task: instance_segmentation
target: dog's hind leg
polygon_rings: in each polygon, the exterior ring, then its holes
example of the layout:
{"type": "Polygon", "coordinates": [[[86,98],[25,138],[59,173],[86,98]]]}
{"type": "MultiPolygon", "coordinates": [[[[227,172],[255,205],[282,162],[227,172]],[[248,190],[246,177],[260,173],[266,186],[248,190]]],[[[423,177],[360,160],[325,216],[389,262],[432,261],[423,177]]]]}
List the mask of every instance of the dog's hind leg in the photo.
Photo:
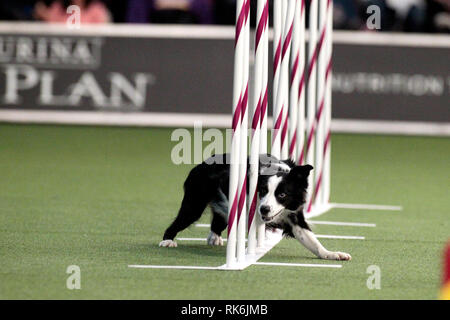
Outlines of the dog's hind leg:
{"type": "Polygon", "coordinates": [[[174,241],[177,234],[181,231],[185,229],[200,218],[208,203],[208,200],[200,197],[194,197],[190,191],[185,193],[179,212],[177,216],[170,226],[166,230],[163,237],[163,241],[160,242],[159,246],[166,247],[175,247],[178,245],[174,241]]]}
{"type": "Polygon", "coordinates": [[[215,208],[212,208],[213,214],[213,216],[211,224],[211,230],[209,235],[207,239],[207,243],[210,245],[218,245],[222,246],[223,244],[223,240],[221,236],[221,233],[226,229],[227,225],[227,214],[219,211],[215,210],[215,208]]]}
{"type": "Polygon", "coordinates": [[[203,164],[194,168],[190,173],[184,185],[184,189],[185,191],[181,206],[177,216],[170,226],[166,230],[163,237],[163,241],[160,242],[159,246],[164,247],[176,247],[177,245],[174,239],[179,232],[185,229],[200,218],[207,205],[212,201],[216,187],[213,182],[205,177],[204,168],[203,164]]]}
{"type": "Polygon", "coordinates": [[[207,244],[212,245],[218,245],[223,246],[223,240],[220,234],[225,230],[227,226],[228,214],[228,200],[223,191],[219,188],[216,195],[214,199],[210,204],[211,209],[213,215],[211,225],[211,231],[207,239],[207,244]]]}

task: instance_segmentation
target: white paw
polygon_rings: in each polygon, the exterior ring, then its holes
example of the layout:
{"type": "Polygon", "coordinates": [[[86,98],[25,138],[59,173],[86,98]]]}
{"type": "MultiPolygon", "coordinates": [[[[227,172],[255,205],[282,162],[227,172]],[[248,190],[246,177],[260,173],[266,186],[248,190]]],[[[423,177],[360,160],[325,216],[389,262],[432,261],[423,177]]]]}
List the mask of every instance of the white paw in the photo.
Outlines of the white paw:
{"type": "Polygon", "coordinates": [[[337,260],[348,261],[352,259],[351,255],[347,253],[341,252],[334,252],[328,251],[330,252],[325,253],[321,258],[329,260],[337,260]]]}
{"type": "Polygon", "coordinates": [[[223,241],[222,237],[211,231],[209,235],[208,234],[207,243],[208,245],[217,246],[223,246],[223,241]]]}
{"type": "Polygon", "coordinates": [[[164,240],[159,243],[159,247],[177,247],[177,243],[175,241],[171,240],[164,240]]]}

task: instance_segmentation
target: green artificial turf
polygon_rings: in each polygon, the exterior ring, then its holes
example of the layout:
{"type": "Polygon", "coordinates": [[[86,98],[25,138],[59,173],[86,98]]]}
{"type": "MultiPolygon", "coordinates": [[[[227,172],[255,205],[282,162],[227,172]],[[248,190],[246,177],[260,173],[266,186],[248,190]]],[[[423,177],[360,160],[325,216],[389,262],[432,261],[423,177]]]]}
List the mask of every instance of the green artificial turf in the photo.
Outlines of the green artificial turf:
{"type": "MultiPolygon", "coordinates": [[[[450,141],[444,138],[355,135],[332,135],[332,202],[388,204],[404,206],[401,212],[334,209],[318,219],[323,220],[377,223],[375,228],[316,225],[315,232],[322,234],[366,236],[366,240],[321,240],[328,249],[350,252],[354,258],[340,269],[253,266],[243,271],[157,270],[129,269],[128,264],[194,265],[217,266],[225,262],[225,247],[210,247],[202,242],[178,242],[178,248],[159,248],[158,244],[164,231],[177,212],[182,196],[182,184],[192,165],[174,165],[170,160],[171,149],[177,143],[170,140],[171,129],[9,125],[0,123],[0,299],[436,299],[439,290],[441,253],[450,235],[449,159],[450,141]],[[81,290],[67,290],[66,285],[66,267],[77,264],[81,269],[81,290]],[[368,290],[366,268],[377,264],[381,270],[381,290],[368,290]]],[[[284,239],[261,261],[308,263],[336,263],[317,259],[293,239],[284,239]]],[[[208,229],[191,227],[180,234],[185,237],[206,237],[208,229]]],[[[208,222],[211,216],[207,211],[201,221],[208,222]]]]}

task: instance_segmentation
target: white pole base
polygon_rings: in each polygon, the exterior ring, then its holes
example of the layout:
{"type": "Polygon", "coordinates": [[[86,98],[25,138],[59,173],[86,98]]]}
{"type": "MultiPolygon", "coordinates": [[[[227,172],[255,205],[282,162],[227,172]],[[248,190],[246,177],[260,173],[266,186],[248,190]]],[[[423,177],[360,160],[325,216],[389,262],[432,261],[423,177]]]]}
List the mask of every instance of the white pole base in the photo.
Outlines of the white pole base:
{"type": "Polygon", "coordinates": [[[243,270],[248,267],[256,263],[260,259],[276,245],[282,240],[282,230],[276,230],[272,231],[270,230],[266,230],[266,235],[264,245],[256,248],[256,254],[245,254],[245,260],[241,262],[236,262],[230,265],[226,264],[218,267],[219,270],[243,270]]]}

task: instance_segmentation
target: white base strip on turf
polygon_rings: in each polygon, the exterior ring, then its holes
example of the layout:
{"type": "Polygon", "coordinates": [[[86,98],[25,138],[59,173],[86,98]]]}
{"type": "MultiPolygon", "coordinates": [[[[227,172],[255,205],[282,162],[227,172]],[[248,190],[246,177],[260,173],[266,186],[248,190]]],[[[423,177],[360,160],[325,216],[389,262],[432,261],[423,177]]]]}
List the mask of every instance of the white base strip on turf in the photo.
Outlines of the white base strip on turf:
{"type": "Polygon", "coordinates": [[[388,205],[366,204],[341,203],[340,203],[330,203],[316,207],[313,207],[312,211],[308,213],[305,213],[305,217],[308,219],[312,218],[317,217],[327,212],[332,209],[336,208],[341,209],[366,210],[392,211],[402,211],[404,207],[398,206],[388,205]]]}
{"type": "Polygon", "coordinates": [[[265,240],[263,246],[257,247],[255,255],[245,254],[245,261],[239,261],[241,262],[236,261],[230,265],[225,264],[219,267],[222,270],[243,270],[257,262],[261,258],[281,241],[283,237],[281,230],[276,230],[272,231],[266,231],[265,236],[265,240]]]}
{"type": "Polygon", "coordinates": [[[128,265],[129,268],[151,269],[183,269],[202,270],[218,270],[218,267],[198,266],[178,266],[158,265],[128,265]]]}
{"type": "Polygon", "coordinates": [[[349,222],[326,221],[312,220],[307,220],[308,223],[318,225],[330,225],[341,226],[360,227],[376,227],[376,224],[372,223],[349,222]]]}
{"type": "Polygon", "coordinates": [[[336,268],[341,268],[342,266],[343,265],[333,264],[310,264],[290,263],[283,263],[265,262],[255,262],[254,265],[273,266],[286,266],[305,267],[309,267],[336,268]]]}
{"type": "Polygon", "coordinates": [[[370,210],[389,211],[402,211],[404,207],[400,206],[386,205],[363,204],[362,204],[340,203],[330,203],[331,208],[353,209],[362,210],[370,210]]]}
{"type": "MultiPolygon", "coordinates": [[[[206,243],[207,239],[205,238],[177,238],[174,240],[181,241],[205,241],[206,243]]],[[[225,242],[228,240],[226,239],[221,239],[225,242]]],[[[247,242],[247,239],[246,240],[247,242]]]]}
{"type": "Polygon", "coordinates": [[[365,240],[365,237],[361,236],[352,236],[334,235],[316,235],[317,238],[328,239],[335,239],[352,240],[365,240]]]}

